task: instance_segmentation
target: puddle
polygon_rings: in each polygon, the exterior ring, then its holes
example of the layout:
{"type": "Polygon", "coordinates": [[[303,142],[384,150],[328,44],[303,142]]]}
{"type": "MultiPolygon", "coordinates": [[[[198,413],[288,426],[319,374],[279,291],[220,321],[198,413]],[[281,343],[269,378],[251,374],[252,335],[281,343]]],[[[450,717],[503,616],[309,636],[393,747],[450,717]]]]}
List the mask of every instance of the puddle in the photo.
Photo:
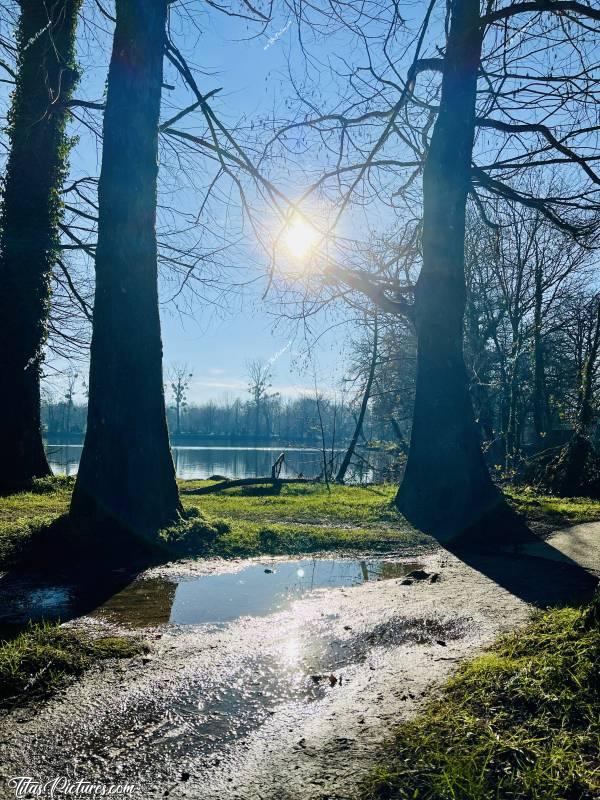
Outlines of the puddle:
{"type": "MultiPolygon", "coordinates": [[[[243,759],[248,740],[277,714],[283,714],[289,731],[328,694],[345,691],[353,681],[353,667],[370,659],[376,649],[406,644],[440,646],[462,636],[468,620],[457,618],[449,620],[433,617],[395,617],[369,630],[349,630],[343,638],[331,637],[330,632],[335,615],[306,622],[293,621],[279,628],[275,641],[266,636],[264,646],[251,652],[220,657],[216,670],[197,669],[185,680],[175,682],[168,694],[134,695],[116,712],[109,712],[88,729],[77,728],[77,746],[71,741],[68,753],[60,752],[84,770],[85,776],[116,782],[123,773],[142,785],[149,786],[177,781],[182,773],[190,775],[191,796],[200,798],[206,781],[211,782],[215,769],[227,762],[229,772],[235,772],[235,764],[243,759]]],[[[56,766],[57,755],[51,750],[47,754],[48,761],[56,766]]],[[[267,727],[266,738],[273,732],[267,727]]]]}
{"type": "MultiPolygon", "coordinates": [[[[209,647],[201,647],[210,631],[189,629],[190,637],[175,629],[168,649],[150,663],[148,677],[137,682],[146,666],[135,666],[127,695],[119,696],[114,705],[101,706],[92,693],[89,707],[93,721],[66,718],[58,736],[40,739],[42,765],[51,765],[52,775],[73,765],[87,778],[116,784],[125,776],[143,789],[143,797],[163,795],[164,789],[185,781],[191,797],[197,797],[222,774],[234,774],[254,741],[292,733],[308,715],[318,714],[321,700],[340,692],[340,703],[362,670],[378,670],[382,651],[401,645],[429,646],[443,654],[446,643],[462,637],[470,622],[462,618],[397,615],[385,620],[353,620],[355,605],[343,599],[325,610],[326,604],[316,603],[309,615],[285,615],[275,628],[267,619],[252,624],[235,642],[222,644],[218,629],[209,647]],[[193,649],[177,655],[178,641],[193,649]]],[[[420,567],[419,563],[346,559],[304,559],[251,563],[237,572],[172,579],[150,578],[132,581],[94,610],[99,617],[131,626],[223,624],[245,615],[259,617],[287,608],[313,591],[399,578],[420,567]]],[[[53,606],[73,612],[77,599],[73,588],[8,584],[0,579],[0,622],[10,613],[48,615],[53,606]]]]}
{"type": "Polygon", "coordinates": [[[93,603],[85,590],[71,586],[44,585],[29,579],[4,577],[0,582],[0,625],[22,624],[30,620],[66,620],[82,613],[91,613],[108,621],[135,628],[160,625],[169,623],[181,625],[224,624],[244,616],[263,616],[289,608],[293,602],[318,589],[356,586],[366,582],[399,578],[420,567],[419,563],[378,560],[328,559],[304,559],[250,564],[241,571],[180,578],[152,578],[135,580],[114,593],[107,591],[105,602],[93,603]]]}

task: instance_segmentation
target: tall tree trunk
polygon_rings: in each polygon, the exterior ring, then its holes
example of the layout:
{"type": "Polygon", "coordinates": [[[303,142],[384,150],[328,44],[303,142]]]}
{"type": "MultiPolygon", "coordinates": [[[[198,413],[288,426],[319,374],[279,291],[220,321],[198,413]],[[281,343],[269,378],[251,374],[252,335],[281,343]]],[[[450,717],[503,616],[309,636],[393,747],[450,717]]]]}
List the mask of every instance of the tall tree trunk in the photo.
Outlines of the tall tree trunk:
{"type": "Polygon", "coordinates": [[[514,469],[518,453],[518,416],[519,394],[519,378],[518,365],[521,348],[521,338],[520,334],[517,330],[513,330],[513,340],[511,348],[511,365],[510,380],[508,390],[508,414],[506,432],[506,454],[505,465],[507,472],[514,469]]]}
{"type": "Polygon", "coordinates": [[[544,355],[542,336],[542,303],[543,299],[542,280],[542,266],[537,262],[535,270],[534,324],[533,331],[533,369],[534,375],[533,398],[533,412],[534,430],[538,449],[543,449],[545,438],[549,425],[548,403],[546,387],[544,355]]]}
{"type": "Polygon", "coordinates": [[[378,321],[376,315],[374,323],[374,331],[372,355],[370,365],[369,372],[362,399],[359,414],[353,435],[338,471],[336,478],[336,483],[343,483],[361,433],[365,416],[369,401],[376,368],[378,353],[378,321]]]}
{"type": "Polygon", "coordinates": [[[440,109],[433,133],[424,171],[423,263],[415,293],[415,321],[418,343],[416,393],[411,441],[405,474],[396,499],[399,510],[414,524],[439,536],[451,536],[476,523],[499,502],[499,494],[492,482],[483,458],[469,394],[463,352],[463,320],[465,305],[464,241],[466,201],[469,187],[473,141],[477,75],[481,56],[482,36],[479,24],[479,0],[454,0],[451,4],[451,22],[444,65],[440,109]]]}
{"type": "Polygon", "coordinates": [[[595,368],[600,350],[600,300],[597,300],[595,323],[590,339],[589,351],[582,366],[578,396],[578,410],[574,434],[569,441],[562,449],[557,459],[548,465],[546,473],[546,482],[557,494],[567,496],[578,496],[590,492],[595,497],[600,496],[600,487],[598,483],[598,472],[600,468],[600,458],[590,438],[594,419],[593,398],[595,368]]]}
{"type": "Polygon", "coordinates": [[[20,0],[21,13],[17,35],[18,61],[16,82],[9,119],[10,151],[7,164],[2,201],[2,220],[0,237],[0,369],[3,385],[0,419],[0,492],[26,485],[33,478],[50,474],[41,436],[40,401],[40,376],[50,303],[50,282],[58,244],[58,225],[61,214],[60,190],[67,166],[68,142],[65,133],[68,102],[78,76],[75,64],[75,33],[81,0],[56,0],[49,4],[37,0],[20,0]]]}
{"type": "Polygon", "coordinates": [[[99,183],[99,223],[96,262],[96,286],[91,355],[87,431],[71,507],[72,516],[89,524],[112,524],[138,535],[149,536],[178,517],[180,506],[167,429],[162,372],[162,348],[158,305],[156,223],[158,127],[161,95],[167,0],[117,0],[115,33],[108,78],[102,165],[99,183]]]}
{"type": "Polygon", "coordinates": [[[260,416],[261,404],[260,397],[256,394],[255,401],[255,426],[254,424],[255,432],[255,438],[258,438],[260,435],[260,416]]]}

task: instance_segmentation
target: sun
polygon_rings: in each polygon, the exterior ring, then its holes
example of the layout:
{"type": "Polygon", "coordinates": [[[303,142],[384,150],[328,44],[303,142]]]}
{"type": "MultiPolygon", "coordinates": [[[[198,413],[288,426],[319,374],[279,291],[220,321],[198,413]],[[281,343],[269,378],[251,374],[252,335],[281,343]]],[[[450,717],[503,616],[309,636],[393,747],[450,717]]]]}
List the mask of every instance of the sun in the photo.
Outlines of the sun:
{"type": "Polygon", "coordinates": [[[287,249],[291,256],[298,260],[304,260],[314,248],[318,239],[318,234],[314,227],[301,216],[296,214],[287,226],[284,232],[284,239],[287,249]]]}

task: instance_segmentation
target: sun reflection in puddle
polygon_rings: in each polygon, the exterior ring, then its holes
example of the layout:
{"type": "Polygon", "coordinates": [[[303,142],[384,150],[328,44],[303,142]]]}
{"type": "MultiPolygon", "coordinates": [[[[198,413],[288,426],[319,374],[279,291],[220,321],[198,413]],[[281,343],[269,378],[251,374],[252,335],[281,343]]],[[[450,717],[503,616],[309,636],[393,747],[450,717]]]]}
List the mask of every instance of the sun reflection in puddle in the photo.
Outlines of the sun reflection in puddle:
{"type": "MultiPolygon", "coordinates": [[[[263,616],[291,608],[295,602],[317,590],[357,586],[364,583],[399,578],[422,565],[413,562],[378,559],[304,559],[251,562],[238,572],[214,573],[198,576],[139,578],[113,595],[93,613],[112,622],[135,628],[168,624],[189,625],[206,624],[221,625],[243,617],[263,616]]],[[[66,620],[90,611],[80,601],[81,587],[48,585],[31,578],[13,579],[5,575],[0,581],[0,624],[24,623],[29,619],[66,620]]],[[[301,647],[289,644],[290,659],[295,650],[301,651],[301,647]]]]}
{"type": "Polygon", "coordinates": [[[283,665],[289,668],[297,666],[300,660],[302,649],[300,640],[297,636],[293,636],[285,641],[284,646],[281,652],[281,658],[283,665]]]}

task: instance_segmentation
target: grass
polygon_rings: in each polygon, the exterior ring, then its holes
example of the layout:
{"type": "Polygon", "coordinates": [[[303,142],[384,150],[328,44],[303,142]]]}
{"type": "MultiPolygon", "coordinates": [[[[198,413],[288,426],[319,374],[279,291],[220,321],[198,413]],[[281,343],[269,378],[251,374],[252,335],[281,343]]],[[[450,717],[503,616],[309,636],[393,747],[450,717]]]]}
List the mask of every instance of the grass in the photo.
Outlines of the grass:
{"type": "MultiPolygon", "coordinates": [[[[397,523],[401,518],[391,505],[396,489],[393,485],[353,486],[331,485],[330,493],[321,483],[282,486],[280,494],[273,493],[271,489],[264,490],[259,487],[240,488],[203,496],[183,495],[184,503],[198,504],[207,514],[265,522],[292,521],[319,524],[348,524],[356,527],[379,526],[383,523],[397,523]]],[[[181,489],[189,489],[210,485],[210,481],[180,481],[181,489]]]]}
{"type": "Polygon", "coordinates": [[[44,479],[34,482],[32,491],[22,492],[0,497],[0,569],[17,562],[36,537],[44,535],[44,531],[63,514],[68,510],[73,483],[73,479],[55,477],[51,479],[44,479]]]}
{"type": "MultiPolygon", "coordinates": [[[[323,551],[329,550],[358,551],[372,550],[389,551],[400,548],[432,546],[432,539],[411,527],[392,505],[394,486],[355,487],[333,485],[330,492],[322,485],[287,485],[277,494],[270,489],[236,489],[204,496],[182,495],[183,503],[187,511],[198,510],[210,522],[221,526],[221,532],[209,548],[211,554],[227,557],[323,551]]],[[[207,482],[185,482],[185,488],[194,488],[207,482]]]]}
{"type": "Polygon", "coordinates": [[[363,798],[382,800],[507,800],[585,800],[600,797],[600,695],[600,627],[583,624],[584,612],[572,607],[538,614],[524,630],[503,637],[483,655],[464,665],[419,717],[400,726],[386,762],[373,772],[363,789],[363,798]]]}
{"type": "Polygon", "coordinates": [[[509,487],[504,487],[505,495],[514,508],[526,518],[532,527],[542,533],[547,533],[557,529],[600,519],[600,501],[587,498],[566,498],[542,494],[531,488],[524,487],[516,489],[509,487]]]}
{"type": "MultiPolygon", "coordinates": [[[[418,548],[432,546],[434,540],[413,528],[392,506],[395,489],[393,485],[360,486],[332,486],[329,493],[324,485],[284,485],[278,494],[269,487],[241,488],[204,496],[182,495],[185,517],[181,524],[164,532],[162,537],[173,555],[210,555],[224,558],[321,551],[391,551],[403,548],[418,548]]],[[[30,546],[58,533],[49,527],[67,511],[73,484],[73,478],[54,478],[36,481],[31,491],[0,497],[0,570],[22,561],[30,546]]],[[[557,528],[600,518],[600,502],[582,498],[565,499],[540,494],[526,489],[506,489],[507,500],[542,534],[557,528]]],[[[183,490],[206,485],[207,481],[179,481],[183,490]]]]}
{"type": "Polygon", "coordinates": [[[129,658],[147,650],[139,640],[115,636],[92,638],[84,633],[49,623],[31,625],[14,638],[0,642],[0,706],[8,706],[31,699],[49,695],[69,680],[80,675],[98,661],[115,658],[129,658]]]}
{"type": "MultiPolygon", "coordinates": [[[[391,486],[361,487],[332,486],[330,494],[324,486],[292,485],[283,487],[279,494],[261,488],[241,489],[205,496],[182,495],[185,517],[181,524],[164,531],[162,537],[174,556],[198,554],[225,557],[248,557],[263,554],[280,554],[331,550],[358,551],[372,550],[391,551],[399,548],[431,546],[433,540],[411,527],[391,505],[395,489],[391,486]]],[[[68,509],[74,479],[56,478],[35,482],[32,491],[0,497],[0,570],[22,561],[30,547],[57,533],[50,528],[68,509]]],[[[179,481],[181,489],[199,487],[207,482],[179,481]]]]}

